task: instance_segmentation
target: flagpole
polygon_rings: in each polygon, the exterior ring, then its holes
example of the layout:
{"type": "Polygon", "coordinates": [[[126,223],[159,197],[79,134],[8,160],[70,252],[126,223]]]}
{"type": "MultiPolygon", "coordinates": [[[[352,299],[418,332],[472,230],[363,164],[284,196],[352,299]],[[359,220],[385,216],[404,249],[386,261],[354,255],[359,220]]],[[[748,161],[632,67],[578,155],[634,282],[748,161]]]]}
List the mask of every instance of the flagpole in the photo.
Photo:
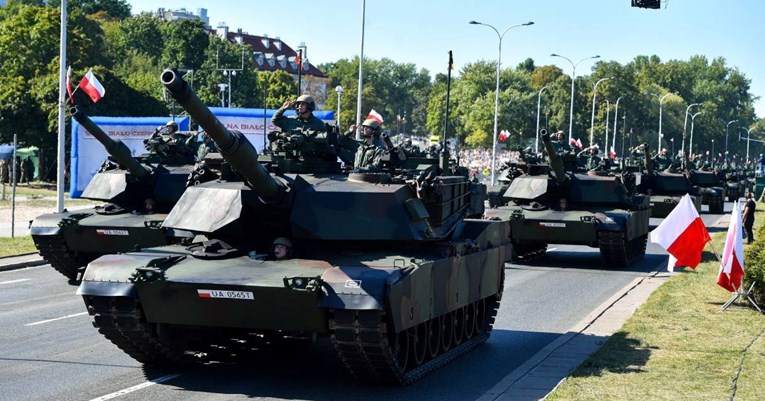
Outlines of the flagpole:
{"type": "Polygon", "coordinates": [[[720,263],[722,264],[722,260],[718,252],[717,252],[712,240],[710,240],[709,243],[710,247],[711,247],[713,252],[717,258],[720,263]]]}
{"type": "Polygon", "coordinates": [[[58,213],[62,213],[64,209],[64,195],[66,159],[65,161],[65,113],[66,101],[65,97],[66,89],[66,62],[67,24],[67,0],[62,0],[60,4],[61,8],[60,15],[60,49],[59,72],[60,76],[59,83],[59,99],[57,159],[57,209],[58,213]]]}

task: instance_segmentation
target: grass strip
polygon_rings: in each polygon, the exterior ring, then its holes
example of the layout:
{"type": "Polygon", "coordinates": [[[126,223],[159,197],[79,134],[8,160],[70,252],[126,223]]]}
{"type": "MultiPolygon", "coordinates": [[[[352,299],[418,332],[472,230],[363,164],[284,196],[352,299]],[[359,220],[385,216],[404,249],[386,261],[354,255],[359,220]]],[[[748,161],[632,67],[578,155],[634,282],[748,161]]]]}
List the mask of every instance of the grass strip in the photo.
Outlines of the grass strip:
{"type": "Polygon", "coordinates": [[[12,238],[8,237],[0,237],[0,257],[4,257],[38,252],[32,240],[31,236],[26,236],[21,236],[12,238]]]}
{"type": "MultiPolygon", "coordinates": [[[[652,294],[619,331],[613,334],[600,349],[574,371],[546,400],[642,400],[762,400],[765,394],[765,331],[765,318],[744,303],[736,303],[725,311],[720,308],[731,295],[715,283],[720,265],[708,245],[701,263],[695,271],[686,269],[669,280],[652,294]]],[[[727,229],[713,236],[715,248],[722,252],[727,229]]],[[[762,227],[765,212],[757,211],[756,225],[762,227]]],[[[763,260],[745,259],[745,266],[762,264],[763,260]]],[[[757,240],[762,242],[765,229],[759,228],[757,240]]]]}

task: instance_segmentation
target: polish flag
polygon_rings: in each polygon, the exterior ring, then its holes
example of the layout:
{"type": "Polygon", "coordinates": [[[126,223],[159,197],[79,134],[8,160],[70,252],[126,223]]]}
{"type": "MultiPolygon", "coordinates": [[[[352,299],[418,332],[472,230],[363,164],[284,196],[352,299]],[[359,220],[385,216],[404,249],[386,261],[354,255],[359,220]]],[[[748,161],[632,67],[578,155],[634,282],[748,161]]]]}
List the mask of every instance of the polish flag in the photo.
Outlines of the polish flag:
{"type": "Polygon", "coordinates": [[[569,141],[569,145],[572,146],[574,146],[580,149],[583,149],[583,146],[580,140],[578,139],[574,140],[576,139],[571,138],[569,141]]]}
{"type": "Polygon", "coordinates": [[[614,149],[614,148],[612,145],[610,148],[609,157],[612,159],[614,159],[616,156],[614,149]]]}
{"type": "Polygon", "coordinates": [[[368,116],[367,115],[367,119],[372,119],[376,120],[379,124],[382,124],[383,123],[383,119],[381,115],[373,109],[372,108],[368,116]]]}
{"type": "Polygon", "coordinates": [[[98,102],[105,94],[105,89],[98,80],[93,73],[92,67],[79,83],[78,87],[88,94],[94,103],[98,102]]]}
{"type": "Polygon", "coordinates": [[[509,133],[505,130],[500,131],[500,132],[498,137],[499,141],[503,142],[506,141],[509,136],[509,133]]]}
{"type": "Polygon", "coordinates": [[[744,260],[741,216],[739,212],[739,202],[734,202],[733,209],[728,230],[719,273],[717,280],[717,284],[731,292],[735,291],[742,286],[742,281],[744,274],[744,260]]]}
{"type": "Polygon", "coordinates": [[[668,271],[672,272],[674,267],[687,266],[695,269],[701,260],[702,252],[705,246],[711,239],[703,222],[693,204],[690,195],[686,194],[657,228],[650,233],[651,242],[657,243],[667,250],[670,256],[668,264],[668,271]]]}

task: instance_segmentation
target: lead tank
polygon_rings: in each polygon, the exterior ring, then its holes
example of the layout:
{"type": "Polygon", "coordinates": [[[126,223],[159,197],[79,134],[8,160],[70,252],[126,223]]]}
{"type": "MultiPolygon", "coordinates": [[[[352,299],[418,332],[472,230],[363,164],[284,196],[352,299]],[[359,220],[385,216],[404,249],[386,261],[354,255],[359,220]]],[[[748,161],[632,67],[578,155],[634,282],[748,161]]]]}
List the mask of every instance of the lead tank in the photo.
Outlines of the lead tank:
{"type": "Polygon", "coordinates": [[[102,257],[89,264],[77,293],[82,296],[99,332],[135,359],[149,366],[177,367],[185,364],[220,360],[285,339],[329,339],[347,370],[358,379],[401,384],[410,383],[487,340],[502,294],[505,262],[511,255],[508,222],[482,220],[485,185],[469,182],[467,175],[452,174],[445,159],[425,170],[390,170],[379,173],[341,173],[336,158],[286,160],[286,155],[272,154],[262,158],[241,133],[225,129],[174,70],[165,70],[161,77],[166,88],[215,141],[223,157],[239,175],[242,181],[212,181],[188,188],[164,222],[162,227],[190,231],[204,239],[189,246],[174,245],[102,257]],[[291,258],[278,260],[268,252],[276,237],[288,237],[293,245],[291,258]],[[305,170],[313,163],[318,173],[305,170]]]}
{"type": "Polygon", "coordinates": [[[148,154],[141,157],[133,157],[129,148],[118,139],[112,139],[77,106],[70,109],[70,115],[102,144],[113,160],[106,160],[82,193],[82,198],[106,203],[97,207],[39,215],[30,223],[30,234],[40,254],[51,266],[70,280],[76,280],[79,269],[100,256],[145,247],[157,246],[180,241],[191,233],[161,227],[162,222],[183,192],[194,163],[193,156],[183,157],[175,153],[166,155],[148,154]],[[152,199],[155,205],[153,212],[148,213],[143,209],[147,199],[152,199]]]}
{"type": "Polygon", "coordinates": [[[514,179],[504,196],[511,201],[508,205],[486,210],[486,218],[509,221],[511,228],[511,236],[515,251],[514,261],[526,261],[541,256],[549,243],[583,245],[598,248],[607,267],[624,267],[644,256],[649,228],[650,208],[648,196],[632,195],[622,181],[623,177],[566,173],[563,169],[561,158],[555,152],[547,132],[542,129],[541,134],[550,164],[550,174],[538,176],[521,176],[514,179]]]}

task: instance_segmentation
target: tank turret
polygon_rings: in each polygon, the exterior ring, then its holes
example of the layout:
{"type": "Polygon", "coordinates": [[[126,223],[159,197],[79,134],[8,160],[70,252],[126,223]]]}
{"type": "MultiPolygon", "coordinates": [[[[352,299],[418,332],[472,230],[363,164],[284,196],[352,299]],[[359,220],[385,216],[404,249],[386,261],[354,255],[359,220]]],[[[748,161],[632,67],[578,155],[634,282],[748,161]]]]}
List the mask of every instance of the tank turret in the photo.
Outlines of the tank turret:
{"type": "Polygon", "coordinates": [[[550,140],[550,136],[548,132],[544,129],[540,131],[540,136],[542,139],[545,149],[547,153],[551,172],[559,183],[562,184],[568,181],[568,177],[565,174],[563,166],[563,162],[561,158],[557,153],[554,148],[550,140]]]}
{"type": "Polygon", "coordinates": [[[112,139],[84,113],[76,105],[70,109],[71,116],[91,134],[95,138],[102,144],[107,151],[117,162],[121,166],[128,170],[134,176],[140,179],[149,176],[150,172],[141,165],[137,160],[133,158],[130,149],[123,142],[118,139],[112,139]]]}
{"type": "Polygon", "coordinates": [[[258,152],[240,131],[228,131],[209,109],[196,95],[176,71],[168,69],[161,74],[161,81],[174,98],[205,131],[213,139],[221,154],[236,171],[240,173],[258,194],[263,201],[270,204],[280,202],[284,197],[287,187],[284,183],[275,179],[257,162],[258,152]]]}

